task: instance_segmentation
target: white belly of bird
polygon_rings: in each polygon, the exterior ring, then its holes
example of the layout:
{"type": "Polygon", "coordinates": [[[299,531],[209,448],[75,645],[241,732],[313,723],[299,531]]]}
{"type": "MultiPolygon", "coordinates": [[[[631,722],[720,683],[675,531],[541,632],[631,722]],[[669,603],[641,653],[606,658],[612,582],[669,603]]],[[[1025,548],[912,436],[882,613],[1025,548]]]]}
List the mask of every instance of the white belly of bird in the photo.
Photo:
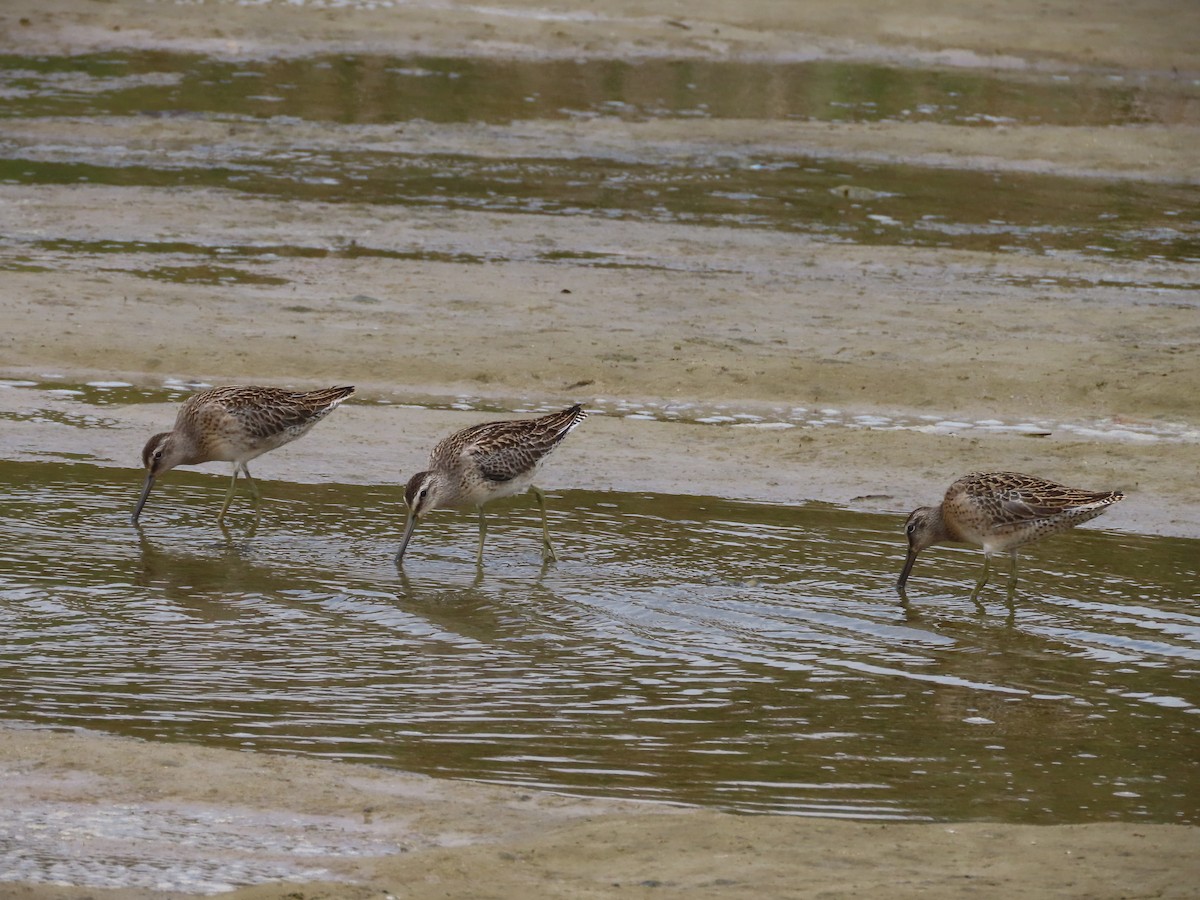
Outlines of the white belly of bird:
{"type": "Polygon", "coordinates": [[[517,476],[505,482],[496,483],[489,488],[485,501],[517,495],[525,492],[533,484],[537,471],[536,466],[535,469],[517,476]]]}

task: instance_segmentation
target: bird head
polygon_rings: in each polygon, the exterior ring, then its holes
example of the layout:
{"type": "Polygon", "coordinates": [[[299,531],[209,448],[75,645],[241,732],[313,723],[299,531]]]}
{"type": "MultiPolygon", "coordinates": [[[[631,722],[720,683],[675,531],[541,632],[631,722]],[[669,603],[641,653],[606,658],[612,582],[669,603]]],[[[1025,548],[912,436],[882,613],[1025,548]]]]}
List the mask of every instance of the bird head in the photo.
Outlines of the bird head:
{"type": "Polygon", "coordinates": [[[411,477],[406,486],[405,493],[405,501],[409,511],[409,515],[415,518],[422,518],[431,511],[440,507],[444,492],[444,478],[439,472],[428,471],[417,473],[411,477]]]}
{"type": "Polygon", "coordinates": [[[405,491],[405,500],[408,510],[405,530],[395,560],[400,565],[418,520],[438,507],[442,498],[444,483],[443,477],[435,471],[418,472],[409,479],[405,491]]]}
{"type": "Polygon", "coordinates": [[[905,532],[908,543],[908,550],[906,560],[896,586],[902,595],[907,581],[918,555],[921,551],[945,539],[940,507],[921,507],[912,511],[906,520],[905,532]]]}
{"type": "Polygon", "coordinates": [[[922,507],[912,511],[906,521],[905,530],[910,552],[917,553],[943,540],[941,509],[936,507],[922,507]]]}
{"type": "Polygon", "coordinates": [[[173,432],[163,432],[153,436],[146,444],[142,452],[143,465],[151,476],[155,476],[183,463],[183,455],[173,432]]]}
{"type": "Polygon", "coordinates": [[[148,497],[157,475],[186,462],[187,451],[180,443],[175,432],[162,432],[149,439],[142,452],[142,460],[147,473],[143,489],[131,518],[131,523],[137,525],[139,517],[148,497]]]}

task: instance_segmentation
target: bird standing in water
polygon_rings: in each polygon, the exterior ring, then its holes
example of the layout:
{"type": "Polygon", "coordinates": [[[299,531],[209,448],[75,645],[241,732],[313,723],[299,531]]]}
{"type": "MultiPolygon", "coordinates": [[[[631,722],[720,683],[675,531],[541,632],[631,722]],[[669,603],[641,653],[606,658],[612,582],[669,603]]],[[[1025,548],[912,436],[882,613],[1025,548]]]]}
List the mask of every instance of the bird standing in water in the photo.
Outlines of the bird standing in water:
{"type": "Polygon", "coordinates": [[[194,465],[211,461],[228,461],[234,464],[233,477],[217,519],[220,526],[231,501],[239,472],[247,477],[257,510],[260,496],[247,467],[248,461],[301,437],[339,404],[356,391],[352,385],[305,392],[295,392],[272,387],[230,386],[205,390],[191,396],[179,410],[173,430],[154,435],[145,445],[142,456],[148,475],[130,522],[136,525],[157,476],[179,465],[194,465]]]}
{"type": "Polygon", "coordinates": [[[444,508],[475,508],[479,515],[479,536],[477,565],[482,565],[486,523],[483,507],[489,501],[529,491],[533,493],[541,509],[544,559],[556,559],[549,535],[544,493],[532,483],[541,463],[587,415],[578,404],[564,410],[532,419],[486,423],[456,432],[437,444],[431,453],[427,470],[413,475],[406,487],[405,496],[408,512],[404,533],[395,560],[400,566],[418,520],[434,510],[444,508]]]}
{"type": "Polygon", "coordinates": [[[1095,492],[1075,489],[1033,476],[1004,472],[970,474],[952,483],[939,506],[919,508],[910,513],[906,522],[908,554],[896,587],[903,598],[906,583],[919,553],[930,546],[945,542],[960,542],[981,545],[985,554],[983,571],[970,597],[974,602],[988,578],[990,559],[995,554],[1008,553],[1012,560],[1008,588],[1010,600],[1015,589],[1017,574],[1016,549],[1023,545],[1068,529],[1102,514],[1110,505],[1125,498],[1121,491],[1095,492]]]}

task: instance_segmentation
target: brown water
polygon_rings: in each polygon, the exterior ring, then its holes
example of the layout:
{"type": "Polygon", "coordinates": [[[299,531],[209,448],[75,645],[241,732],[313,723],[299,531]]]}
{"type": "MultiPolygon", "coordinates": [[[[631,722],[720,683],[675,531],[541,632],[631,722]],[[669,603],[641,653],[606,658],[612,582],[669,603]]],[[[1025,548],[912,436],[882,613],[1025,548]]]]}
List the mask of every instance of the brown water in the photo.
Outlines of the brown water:
{"type": "Polygon", "coordinates": [[[401,487],[263,483],[267,507],[254,536],[241,504],[229,536],[213,524],[225,475],[175,472],[155,495],[139,532],[127,524],[139,473],[84,464],[4,463],[0,517],[0,701],[8,718],[53,726],[80,726],[146,738],[373,762],[434,775],[734,809],[870,819],[982,819],[1038,823],[1116,820],[1197,823],[1200,812],[1196,750],[1200,708],[1199,542],[1079,531],[1036,546],[1023,557],[1021,591],[1012,609],[997,585],[979,611],[967,598],[980,556],[953,547],[926,553],[915,572],[909,608],[899,606],[892,588],[902,556],[900,518],[818,507],[787,508],[693,497],[564,492],[550,499],[560,564],[541,566],[536,512],[526,500],[496,505],[483,570],[474,567],[475,520],[447,513],[419,529],[403,573],[392,565],[402,514],[401,487]]]}

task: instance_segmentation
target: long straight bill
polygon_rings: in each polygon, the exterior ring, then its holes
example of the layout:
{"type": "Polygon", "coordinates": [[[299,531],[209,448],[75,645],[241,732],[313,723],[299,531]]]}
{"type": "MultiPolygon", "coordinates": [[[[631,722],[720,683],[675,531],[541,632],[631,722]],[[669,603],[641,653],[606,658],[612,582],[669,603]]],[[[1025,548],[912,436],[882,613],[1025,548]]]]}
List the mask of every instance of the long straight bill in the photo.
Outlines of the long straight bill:
{"type": "Polygon", "coordinates": [[[897,592],[904,593],[906,584],[915,563],[918,553],[910,549],[907,556],[904,566],[897,582],[896,586],[897,592]]]}
{"type": "Polygon", "coordinates": [[[417,523],[417,519],[414,513],[410,509],[407,519],[404,533],[394,562],[398,565],[402,564],[403,558],[417,523]]]}
{"type": "Polygon", "coordinates": [[[154,474],[148,473],[138,501],[130,520],[132,525],[137,525],[139,517],[148,497],[154,483],[154,474]]]}

